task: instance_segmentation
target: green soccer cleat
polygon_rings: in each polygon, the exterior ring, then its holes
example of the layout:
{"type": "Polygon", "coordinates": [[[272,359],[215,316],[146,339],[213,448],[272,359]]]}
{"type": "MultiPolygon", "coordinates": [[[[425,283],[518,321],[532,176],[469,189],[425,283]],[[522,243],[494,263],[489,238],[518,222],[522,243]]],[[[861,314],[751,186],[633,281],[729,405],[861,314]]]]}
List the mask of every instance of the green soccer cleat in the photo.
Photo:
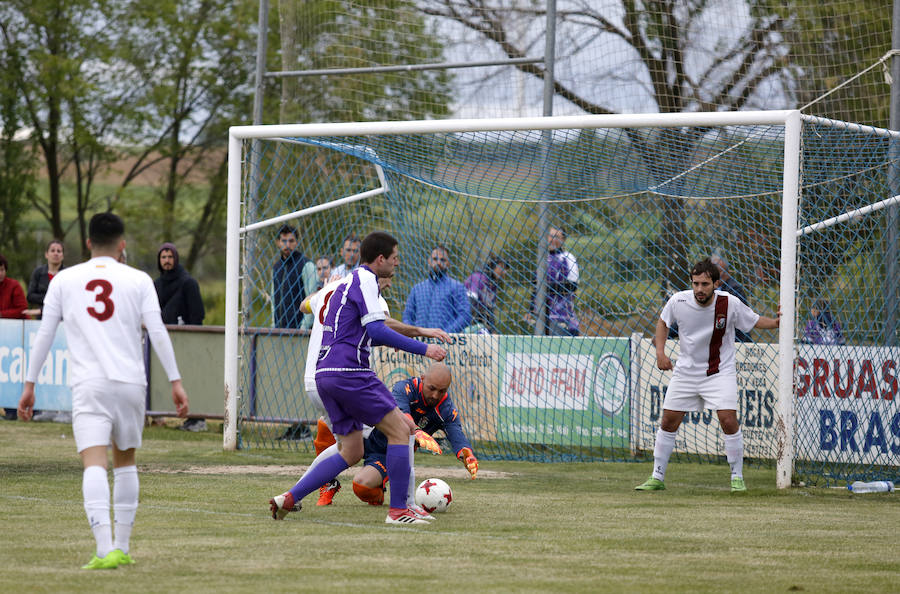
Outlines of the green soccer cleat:
{"type": "Polygon", "coordinates": [[[135,564],[135,562],[129,554],[125,553],[119,549],[115,549],[106,557],[114,557],[117,561],[117,566],[135,564]]]}
{"type": "Polygon", "coordinates": [[[635,490],[642,491],[649,491],[664,490],[666,489],[665,485],[663,481],[655,478],[654,477],[650,477],[642,484],[636,487],[635,486],[635,490]]]}
{"type": "Polygon", "coordinates": [[[731,478],[731,493],[742,493],[747,491],[743,478],[739,477],[731,478]]]}
{"type": "Polygon", "coordinates": [[[101,569],[117,569],[119,564],[118,557],[111,552],[101,559],[95,553],[88,564],[82,566],[82,569],[94,570],[101,569]]]}

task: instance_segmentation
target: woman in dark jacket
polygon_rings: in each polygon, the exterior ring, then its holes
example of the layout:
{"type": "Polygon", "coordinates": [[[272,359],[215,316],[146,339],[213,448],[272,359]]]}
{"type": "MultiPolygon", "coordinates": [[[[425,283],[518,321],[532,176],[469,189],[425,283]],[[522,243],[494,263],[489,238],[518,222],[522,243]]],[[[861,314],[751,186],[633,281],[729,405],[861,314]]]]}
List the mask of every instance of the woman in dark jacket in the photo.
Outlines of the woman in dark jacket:
{"type": "Polygon", "coordinates": [[[45,253],[45,258],[48,264],[41,265],[34,269],[31,276],[27,292],[27,298],[28,302],[37,307],[42,309],[44,300],[50,281],[60,270],[64,268],[63,262],[64,258],[64,245],[62,241],[57,239],[52,239],[48,244],[45,253]]]}

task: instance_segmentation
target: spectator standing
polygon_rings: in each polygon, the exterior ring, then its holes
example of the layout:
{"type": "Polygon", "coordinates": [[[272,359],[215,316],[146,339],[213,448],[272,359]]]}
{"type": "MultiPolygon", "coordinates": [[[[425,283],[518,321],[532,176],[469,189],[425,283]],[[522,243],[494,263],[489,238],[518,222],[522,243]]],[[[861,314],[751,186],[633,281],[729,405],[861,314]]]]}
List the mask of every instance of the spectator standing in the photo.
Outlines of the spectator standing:
{"type": "MultiPolygon", "coordinates": [[[[63,263],[64,257],[64,243],[58,239],[53,239],[48,244],[44,255],[47,263],[39,266],[32,271],[27,292],[27,301],[36,308],[37,314],[30,310],[25,313],[33,313],[37,319],[41,319],[40,313],[43,308],[43,304],[51,279],[64,267],[63,263]]],[[[71,422],[71,414],[67,411],[46,410],[42,411],[34,410],[33,420],[40,421],[71,422]]]]}
{"type": "Polygon", "coordinates": [[[359,266],[360,248],[361,243],[359,237],[352,233],[346,237],[342,245],[341,254],[343,263],[332,270],[329,281],[340,280],[355,270],[359,266]]]}
{"type": "MultiPolygon", "coordinates": [[[[157,264],[161,275],[153,282],[159,300],[162,320],[165,324],[180,325],[201,325],[205,316],[205,311],[200,292],[198,282],[182,267],[176,246],[170,242],[161,244],[157,257],[157,264]]],[[[195,432],[204,431],[208,428],[205,418],[187,418],[179,429],[195,432]]]]}
{"type": "Polygon", "coordinates": [[[810,344],[833,345],[841,345],[845,344],[841,326],[832,316],[828,302],[823,299],[817,299],[810,310],[810,316],[805,325],[803,332],[803,342],[810,344]]]}
{"type": "MultiPolygon", "coordinates": [[[[24,291],[17,280],[7,277],[8,263],[7,259],[0,253],[0,318],[26,319],[25,311],[27,307],[27,303],[24,291]]],[[[7,420],[17,420],[16,410],[11,408],[4,408],[4,418],[7,420]]]]}
{"type": "Polygon", "coordinates": [[[479,324],[489,333],[496,333],[496,320],[495,307],[500,281],[506,276],[507,266],[502,258],[495,256],[491,256],[481,271],[474,272],[466,279],[465,284],[470,302],[473,325],[479,324]]]}
{"type": "Polygon", "coordinates": [[[28,318],[24,311],[28,308],[25,294],[21,286],[18,281],[7,276],[8,266],[8,260],[0,253],[0,318],[23,319],[28,318]]]}
{"type": "Polygon", "coordinates": [[[316,264],[317,283],[316,290],[321,289],[324,285],[328,283],[332,273],[332,262],[330,257],[326,256],[321,256],[316,259],[315,266],[316,264]]]}
{"type": "Polygon", "coordinates": [[[300,308],[304,298],[314,292],[317,282],[315,266],[298,248],[298,233],[295,227],[285,225],[280,228],[278,235],[279,256],[273,265],[273,288],[272,293],[274,326],[278,328],[310,328],[312,324],[311,316],[302,314],[300,308]]]}
{"type": "Polygon", "coordinates": [[[471,320],[471,311],[465,285],[449,276],[448,271],[450,263],[449,252],[445,246],[439,245],[433,248],[429,261],[430,269],[428,278],[412,288],[403,315],[403,322],[415,326],[440,328],[449,333],[458,333],[468,326],[471,320]]]}
{"type": "Polygon", "coordinates": [[[154,282],[160,305],[162,318],[165,324],[188,325],[201,325],[205,316],[205,311],[200,292],[198,283],[184,268],[180,263],[177,248],[173,243],[167,242],[161,245],[157,257],[157,263],[160,275],[154,282]]]}
{"type": "MultiPolygon", "coordinates": [[[[545,321],[545,334],[560,336],[580,336],[579,321],[575,315],[574,299],[579,280],[579,270],[576,257],[564,249],[566,234],[561,228],[550,227],[548,234],[548,250],[545,282],[546,286],[546,297],[544,307],[545,321]]],[[[532,312],[525,320],[533,324],[535,316],[539,314],[536,302],[537,290],[532,298],[532,312]]]]}
{"type": "Polygon", "coordinates": [[[50,281],[60,270],[64,268],[63,262],[64,258],[64,245],[62,241],[58,239],[53,239],[48,244],[44,255],[47,263],[39,266],[33,270],[28,287],[27,296],[27,301],[38,309],[42,309],[44,300],[50,281]]]}

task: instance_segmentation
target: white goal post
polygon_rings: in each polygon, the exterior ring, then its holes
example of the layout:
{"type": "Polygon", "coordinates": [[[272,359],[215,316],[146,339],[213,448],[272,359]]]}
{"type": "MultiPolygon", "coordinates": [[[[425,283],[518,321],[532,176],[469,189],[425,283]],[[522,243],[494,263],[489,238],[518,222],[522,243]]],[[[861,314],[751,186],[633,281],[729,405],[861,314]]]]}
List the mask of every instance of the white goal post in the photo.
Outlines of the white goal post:
{"type": "MultiPolygon", "coordinates": [[[[253,193],[253,167],[243,141],[264,139],[287,142],[294,138],[336,137],[534,130],[583,130],[606,128],[655,128],[761,126],[784,126],[784,136],[780,276],[781,325],[778,334],[779,361],[778,366],[777,487],[790,487],[793,461],[793,372],[795,321],[795,295],[801,128],[801,113],[795,110],[700,113],[596,115],[552,117],[384,122],[243,126],[230,127],[228,155],[224,394],[224,450],[234,450],[238,447],[239,373],[241,318],[240,306],[241,242],[249,227],[244,221],[245,198],[253,193]]],[[[322,210],[357,200],[364,200],[380,192],[376,189],[352,196],[337,196],[310,208],[322,210]]],[[[309,214],[311,210],[306,208],[261,221],[253,221],[254,229],[274,225],[309,214]]],[[[387,185],[379,169],[382,185],[387,185]]]]}

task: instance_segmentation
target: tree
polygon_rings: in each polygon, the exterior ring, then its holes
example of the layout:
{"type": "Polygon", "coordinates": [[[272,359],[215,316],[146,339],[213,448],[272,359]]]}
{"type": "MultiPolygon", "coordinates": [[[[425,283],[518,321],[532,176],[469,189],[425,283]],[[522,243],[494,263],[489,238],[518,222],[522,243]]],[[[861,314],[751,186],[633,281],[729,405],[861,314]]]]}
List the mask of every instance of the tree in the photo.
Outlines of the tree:
{"type": "Polygon", "coordinates": [[[246,120],[249,112],[249,70],[253,63],[250,2],[235,3],[225,0],[160,1],[136,0],[129,5],[126,16],[131,31],[120,48],[119,57],[133,68],[145,91],[137,100],[138,119],[133,120],[129,134],[132,143],[141,147],[111,200],[114,205],[129,185],[141,174],[149,170],[162,171],[159,192],[161,200],[160,239],[170,240],[188,234],[193,239],[185,264],[191,268],[201,255],[214,223],[221,220],[221,197],[209,191],[197,217],[188,229],[176,228],[178,199],[200,182],[219,187],[228,125],[246,120]]]}
{"type": "Polygon", "coordinates": [[[8,77],[10,73],[16,71],[15,62],[20,59],[17,47],[9,47],[0,57],[0,253],[8,253],[9,249],[15,250],[19,249],[19,229],[18,224],[26,204],[34,199],[34,189],[36,162],[30,138],[19,138],[22,121],[25,115],[24,106],[15,90],[15,86],[8,77]]]}
{"type": "MultiPolygon", "coordinates": [[[[273,46],[279,48],[281,69],[291,71],[433,63],[441,60],[443,47],[411,0],[378,0],[362,3],[339,0],[317,0],[302,2],[295,0],[279,0],[279,42],[273,46]]],[[[306,121],[354,121],[418,119],[445,117],[449,112],[450,95],[449,76],[444,70],[388,72],[320,77],[281,78],[282,93],[279,108],[280,121],[291,123],[306,121]]]]}
{"type": "MultiPolygon", "coordinates": [[[[616,102],[619,95],[601,92],[611,85],[636,89],[628,98],[632,105],[652,105],[661,113],[772,107],[774,101],[785,101],[784,93],[792,74],[784,62],[785,47],[780,35],[786,19],[775,12],[768,1],[747,0],[740,20],[735,14],[730,27],[703,26],[703,17],[722,7],[702,0],[660,1],[623,0],[620,6],[586,0],[560,0],[557,15],[557,64],[569,64],[570,81],[558,74],[552,83],[555,96],[590,114],[619,113],[628,106],[616,102]]],[[[542,3],[522,1],[517,9],[489,0],[422,0],[423,13],[444,20],[449,26],[454,23],[488,42],[496,53],[512,58],[531,57],[530,48],[541,48],[546,14],[542,3]]],[[[703,129],[664,129],[653,135],[629,130],[629,137],[657,183],[665,181],[665,171],[678,170],[690,162],[692,150],[703,136],[703,129]]],[[[680,200],[662,200],[662,243],[670,247],[665,254],[665,279],[672,286],[682,286],[688,263],[685,205],[680,200]]],[[[542,64],[520,64],[515,68],[542,81],[547,71],[542,64]]],[[[679,189],[676,183],[668,186],[676,195],[679,189]]]]}
{"type": "Polygon", "coordinates": [[[65,112],[67,102],[79,101],[79,95],[89,87],[85,74],[94,60],[101,56],[108,40],[104,27],[97,25],[108,20],[102,2],[95,0],[10,0],[0,11],[0,27],[6,52],[19,52],[20,59],[13,60],[10,65],[13,69],[9,74],[25,104],[26,118],[44,158],[49,188],[47,200],[39,200],[34,195],[32,203],[49,222],[53,237],[64,238],[65,231],[62,215],[61,179],[67,164],[65,145],[67,130],[73,130],[65,112]]]}

